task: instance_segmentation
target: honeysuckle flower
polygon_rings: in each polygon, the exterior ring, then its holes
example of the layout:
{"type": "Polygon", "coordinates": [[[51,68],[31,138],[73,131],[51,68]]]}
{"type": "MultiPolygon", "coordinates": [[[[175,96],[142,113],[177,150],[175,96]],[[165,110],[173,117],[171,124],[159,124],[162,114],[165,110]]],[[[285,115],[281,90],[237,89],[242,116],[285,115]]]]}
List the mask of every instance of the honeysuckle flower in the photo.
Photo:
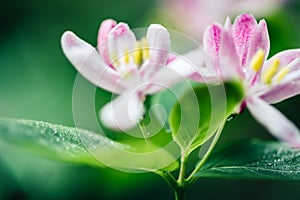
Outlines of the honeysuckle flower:
{"type": "Polygon", "coordinates": [[[218,24],[214,24],[207,28],[204,34],[203,41],[203,48],[211,60],[212,67],[215,68],[225,81],[234,79],[240,81],[244,84],[245,92],[245,98],[239,109],[240,113],[246,106],[255,119],[266,128],[275,137],[296,147],[300,147],[300,133],[296,126],[277,110],[269,104],[277,103],[300,93],[300,49],[288,50],[279,53],[267,60],[269,52],[270,45],[267,27],[265,20],[261,20],[258,24],[256,20],[251,14],[242,14],[236,18],[235,22],[232,25],[228,17],[224,26],[218,24]]]}
{"type": "Polygon", "coordinates": [[[175,23],[177,30],[179,26],[183,32],[184,31],[198,38],[202,35],[206,27],[215,22],[223,20],[225,16],[235,16],[239,13],[244,12],[249,12],[254,14],[257,16],[266,16],[270,14],[280,6],[285,0],[218,0],[164,0],[160,7],[162,14],[164,18],[169,19],[170,23],[175,23]]]}
{"type": "Polygon", "coordinates": [[[113,20],[108,19],[102,22],[99,30],[97,51],[95,48],[78,37],[73,33],[69,31],[64,33],[61,40],[63,50],[66,56],[78,71],[82,75],[91,82],[99,87],[119,95],[118,97],[104,106],[101,110],[99,114],[102,121],[107,127],[114,129],[128,129],[133,127],[141,120],[144,113],[143,103],[145,99],[146,95],[154,93],[166,88],[180,80],[184,77],[189,75],[189,71],[180,66],[181,62],[174,61],[174,55],[169,54],[170,46],[170,37],[168,32],[163,26],[156,24],[151,24],[148,28],[146,37],[137,42],[135,35],[125,23],[117,23],[113,20]]]}

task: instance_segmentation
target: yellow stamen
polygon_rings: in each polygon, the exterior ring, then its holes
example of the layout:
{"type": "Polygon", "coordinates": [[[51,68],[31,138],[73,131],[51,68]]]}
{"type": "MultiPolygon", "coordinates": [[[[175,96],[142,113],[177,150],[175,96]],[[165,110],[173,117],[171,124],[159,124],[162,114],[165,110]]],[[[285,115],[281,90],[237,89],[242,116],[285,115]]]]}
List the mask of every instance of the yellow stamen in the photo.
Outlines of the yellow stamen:
{"type": "Polygon", "coordinates": [[[261,49],[259,49],[256,53],[251,60],[250,65],[250,66],[255,72],[259,72],[264,62],[265,54],[263,50],[261,49]]]}
{"type": "Polygon", "coordinates": [[[130,62],[130,58],[129,54],[128,49],[126,49],[124,55],[124,60],[125,64],[128,64],[130,62]]]}
{"type": "Polygon", "coordinates": [[[143,60],[145,60],[149,58],[149,46],[148,42],[146,38],[142,38],[141,40],[142,52],[143,60]]]}
{"type": "Polygon", "coordinates": [[[276,76],[276,82],[279,83],[283,80],[283,79],[290,71],[290,67],[288,66],[286,66],[280,70],[276,76]]]}
{"type": "Polygon", "coordinates": [[[135,63],[139,66],[142,64],[143,60],[143,58],[141,46],[140,42],[137,42],[135,46],[135,48],[133,52],[133,58],[135,63]]]}
{"type": "Polygon", "coordinates": [[[278,70],[278,68],[280,64],[280,60],[277,58],[275,58],[266,71],[262,74],[262,78],[264,82],[264,83],[269,84],[271,83],[273,77],[274,77],[278,70]]]}

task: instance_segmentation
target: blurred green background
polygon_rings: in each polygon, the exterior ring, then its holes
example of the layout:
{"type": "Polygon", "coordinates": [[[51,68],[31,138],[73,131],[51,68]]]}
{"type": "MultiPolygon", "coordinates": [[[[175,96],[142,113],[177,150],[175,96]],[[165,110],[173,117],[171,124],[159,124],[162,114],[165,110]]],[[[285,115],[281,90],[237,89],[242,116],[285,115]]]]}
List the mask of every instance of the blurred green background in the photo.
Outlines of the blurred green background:
{"type": "MultiPolygon", "coordinates": [[[[159,2],[144,0],[88,0],[58,1],[12,0],[1,2],[0,11],[0,117],[35,119],[64,125],[73,126],[72,109],[72,88],[76,73],[74,69],[64,56],[60,47],[60,37],[65,30],[71,30],[90,43],[96,45],[97,32],[101,21],[107,18],[111,18],[129,23],[131,27],[145,27],[151,22],[159,23],[157,13],[159,2]]],[[[173,195],[171,191],[161,178],[153,174],[128,174],[108,169],[100,170],[92,167],[70,165],[56,162],[0,141],[0,199],[118,199],[172,199],[173,195]]],[[[300,183],[233,180],[203,179],[189,189],[188,199],[299,199],[300,195],[299,191],[300,183]]],[[[289,48],[295,48],[300,47],[300,28],[298,22],[300,18],[300,1],[294,0],[287,3],[270,16],[265,17],[268,23],[271,40],[271,54],[289,48]]],[[[235,139],[257,137],[272,139],[264,128],[256,123],[247,111],[230,122],[225,128],[220,144],[235,139]]],[[[300,103],[300,97],[295,97],[275,106],[281,110],[300,127],[299,107],[300,103]]],[[[108,93],[99,90],[100,95],[107,99],[108,93]]]]}

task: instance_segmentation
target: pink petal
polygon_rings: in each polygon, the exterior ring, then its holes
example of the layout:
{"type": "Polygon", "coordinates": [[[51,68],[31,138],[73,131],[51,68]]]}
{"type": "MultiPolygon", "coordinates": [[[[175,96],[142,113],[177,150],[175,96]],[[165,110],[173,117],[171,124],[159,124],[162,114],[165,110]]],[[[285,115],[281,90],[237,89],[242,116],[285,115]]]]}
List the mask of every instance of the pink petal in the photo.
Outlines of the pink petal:
{"type": "Polygon", "coordinates": [[[260,94],[260,98],[269,103],[271,103],[271,104],[280,102],[286,99],[294,96],[300,94],[300,70],[295,73],[288,79],[283,82],[272,87],[270,86],[264,86],[266,87],[261,90],[264,92],[260,92],[263,94],[260,94]]]}
{"type": "MultiPolygon", "coordinates": [[[[280,68],[284,67],[288,65],[295,60],[295,59],[300,58],[300,49],[291,49],[293,50],[288,50],[280,52],[276,54],[271,58],[264,64],[263,71],[273,62],[273,60],[278,58],[280,61],[280,68]]],[[[300,65],[296,65],[298,66],[294,66],[292,70],[295,70],[299,68],[300,66],[300,65]]]]}
{"type": "Polygon", "coordinates": [[[145,64],[141,69],[141,73],[146,79],[153,75],[156,72],[166,64],[168,58],[170,47],[170,36],[166,28],[158,24],[154,24],[150,25],[147,31],[147,35],[146,37],[149,44],[149,54],[150,52],[149,59],[146,66],[145,64]]]}
{"type": "Polygon", "coordinates": [[[72,63],[79,73],[91,82],[96,85],[104,89],[115,93],[119,93],[123,91],[125,87],[122,82],[118,73],[108,66],[103,62],[95,48],[89,44],[82,40],[73,33],[68,31],[62,35],[61,42],[62,47],[63,51],[68,59],[72,63]]]}
{"type": "MultiPolygon", "coordinates": [[[[261,20],[258,25],[257,28],[253,30],[253,33],[251,38],[250,39],[246,63],[247,63],[246,66],[247,67],[251,66],[249,64],[254,55],[256,54],[259,49],[261,49],[263,50],[265,55],[265,59],[266,59],[269,53],[270,48],[269,33],[268,35],[267,25],[265,21],[266,20],[261,20]]],[[[253,74],[249,73],[248,72],[253,72],[253,70],[251,69],[247,69],[247,70],[248,77],[252,78],[253,76],[253,74]]]]}
{"type": "Polygon", "coordinates": [[[248,59],[249,49],[250,43],[254,33],[256,32],[257,27],[257,23],[255,19],[252,15],[245,13],[247,14],[243,14],[236,18],[232,28],[235,47],[238,54],[240,61],[241,66],[245,66],[248,59]]]}
{"type": "Polygon", "coordinates": [[[300,147],[300,133],[296,126],[281,113],[273,107],[257,97],[252,96],[254,97],[249,97],[247,100],[247,105],[249,109],[250,112],[257,121],[261,124],[275,137],[284,142],[286,142],[293,146],[295,146],[300,147]]]}
{"type": "MultiPolygon", "coordinates": [[[[136,39],[134,34],[130,29],[128,25],[124,23],[119,23],[109,32],[108,39],[108,46],[110,54],[110,58],[111,62],[113,62],[117,59],[122,60],[122,58],[126,52],[130,52],[134,47],[136,43],[136,39]]],[[[119,66],[115,66],[115,68],[121,67],[119,66]]]]}
{"type": "Polygon", "coordinates": [[[214,24],[206,29],[204,33],[203,40],[203,47],[206,52],[212,61],[213,65],[216,67],[220,66],[219,65],[219,60],[221,37],[223,31],[223,27],[222,26],[218,24],[214,24]]]}
{"type": "Polygon", "coordinates": [[[220,57],[220,67],[221,73],[223,77],[225,80],[229,80],[241,77],[245,76],[244,75],[243,71],[239,63],[239,59],[237,53],[235,49],[234,43],[232,35],[230,19],[228,18],[227,17],[224,29],[221,36],[220,45],[220,53],[219,51],[220,57]]]}
{"type": "Polygon", "coordinates": [[[110,19],[103,21],[100,26],[98,34],[98,43],[97,47],[100,55],[104,61],[107,65],[111,65],[109,54],[108,45],[108,36],[110,31],[117,25],[116,21],[112,20],[113,19],[110,19]]]}
{"type": "Polygon", "coordinates": [[[224,27],[217,24],[215,24],[207,28],[204,34],[204,39],[203,41],[204,49],[210,58],[212,63],[215,67],[215,69],[219,74],[221,76],[226,80],[231,79],[237,77],[243,76],[242,70],[239,65],[239,59],[235,50],[234,42],[232,37],[231,24],[230,20],[231,19],[227,18],[224,27]]]}
{"type": "Polygon", "coordinates": [[[138,91],[126,91],[123,93],[115,99],[104,106],[101,110],[99,114],[100,118],[105,126],[106,126],[112,129],[119,130],[126,130],[132,128],[137,125],[138,122],[142,119],[144,112],[143,104],[144,98],[138,91]]]}

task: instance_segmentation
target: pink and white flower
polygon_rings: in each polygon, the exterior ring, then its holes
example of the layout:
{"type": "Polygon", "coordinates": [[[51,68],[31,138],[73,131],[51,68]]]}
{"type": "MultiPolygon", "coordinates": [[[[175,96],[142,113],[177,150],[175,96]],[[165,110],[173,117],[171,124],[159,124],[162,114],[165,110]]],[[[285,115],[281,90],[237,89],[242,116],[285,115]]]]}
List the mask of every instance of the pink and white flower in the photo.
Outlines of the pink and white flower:
{"type": "Polygon", "coordinates": [[[66,56],[78,71],[82,75],[91,82],[99,87],[119,95],[118,97],[103,107],[99,114],[102,121],[106,126],[115,129],[128,129],[133,127],[141,120],[144,113],[143,103],[147,94],[152,94],[166,88],[182,79],[184,77],[190,75],[190,70],[184,70],[182,66],[177,66],[182,64],[182,59],[174,59],[174,56],[169,54],[170,48],[170,37],[168,31],[162,26],[157,24],[153,24],[149,26],[146,37],[137,42],[135,35],[125,23],[117,23],[113,20],[104,20],[100,27],[98,37],[98,51],[92,46],[78,37],[72,32],[68,31],[63,34],[61,41],[63,50],[66,56]]]}
{"type": "Polygon", "coordinates": [[[245,98],[239,109],[240,113],[246,106],[255,119],[264,126],[277,138],[294,146],[300,147],[300,133],[297,127],[276,109],[268,104],[277,103],[300,93],[300,49],[288,50],[279,53],[267,60],[269,52],[270,45],[266,22],[262,20],[258,23],[252,15],[248,14],[241,14],[232,25],[228,17],[224,26],[215,24],[207,28],[204,34],[203,41],[204,50],[211,60],[212,67],[215,68],[225,81],[235,79],[243,82],[245,90],[245,98]]]}

